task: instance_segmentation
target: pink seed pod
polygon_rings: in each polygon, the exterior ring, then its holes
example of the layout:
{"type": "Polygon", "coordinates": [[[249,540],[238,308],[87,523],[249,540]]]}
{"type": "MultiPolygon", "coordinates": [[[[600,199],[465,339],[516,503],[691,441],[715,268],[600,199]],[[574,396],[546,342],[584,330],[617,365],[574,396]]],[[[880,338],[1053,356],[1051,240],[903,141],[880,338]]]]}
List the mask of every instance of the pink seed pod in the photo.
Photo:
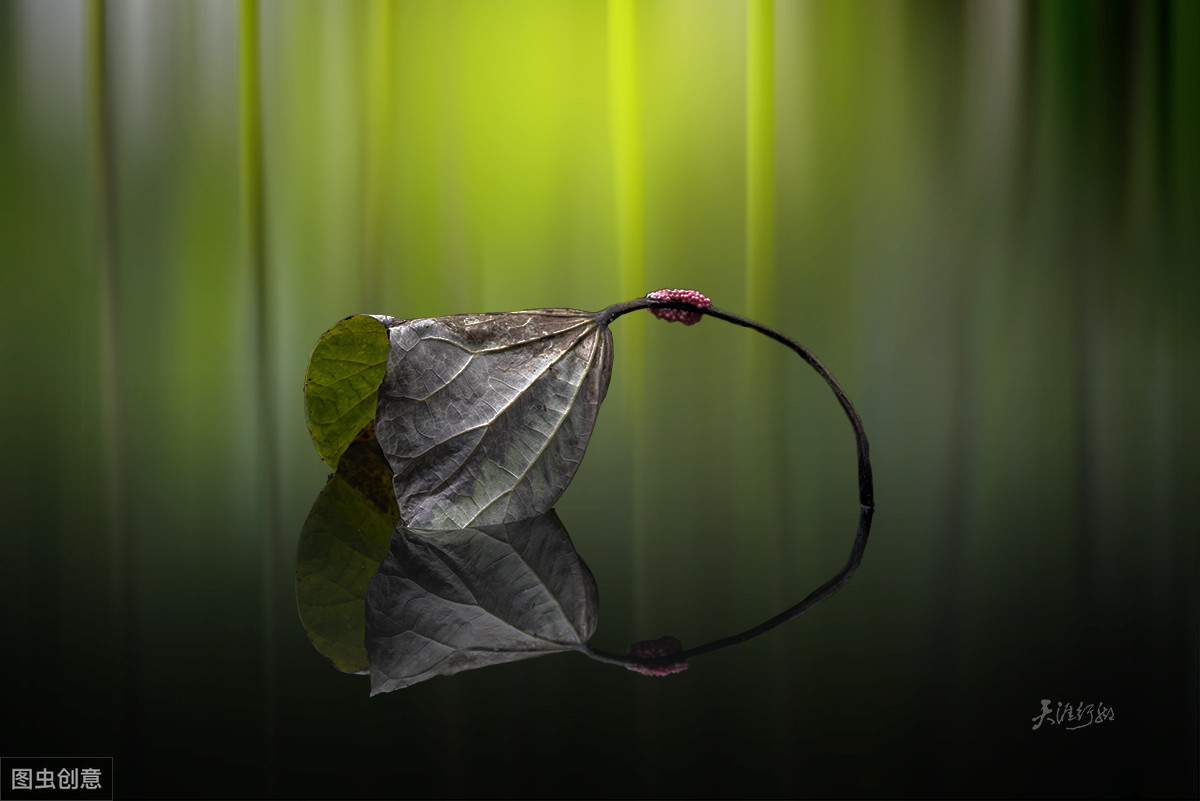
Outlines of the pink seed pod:
{"type": "MultiPolygon", "coordinates": [[[[626,655],[642,659],[652,659],[668,656],[682,651],[682,644],[677,638],[670,636],[665,636],[656,640],[642,641],[631,644],[627,649],[626,655]]],[[[665,676],[681,672],[687,669],[688,665],[686,661],[655,666],[637,665],[626,665],[627,669],[634,671],[647,676],[665,676]]]]}
{"type": "MultiPolygon", "coordinates": [[[[645,295],[649,300],[672,301],[687,303],[699,308],[707,308],[712,305],[711,300],[700,292],[694,290],[678,289],[661,289],[645,295]]],[[[687,325],[693,325],[701,319],[702,314],[695,311],[664,308],[650,308],[651,313],[656,317],[669,322],[676,321],[687,325]]]]}

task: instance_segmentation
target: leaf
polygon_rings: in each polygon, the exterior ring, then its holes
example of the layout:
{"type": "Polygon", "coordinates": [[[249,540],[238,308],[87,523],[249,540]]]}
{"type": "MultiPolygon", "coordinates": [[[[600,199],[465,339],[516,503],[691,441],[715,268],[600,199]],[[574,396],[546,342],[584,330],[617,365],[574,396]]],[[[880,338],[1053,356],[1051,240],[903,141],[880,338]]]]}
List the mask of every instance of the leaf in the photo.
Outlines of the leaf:
{"type": "Polygon", "coordinates": [[[533,519],[500,525],[444,531],[420,531],[399,527],[391,541],[390,552],[371,581],[366,596],[366,649],[369,656],[372,695],[406,687],[433,677],[577,648],[586,643],[595,629],[598,599],[594,578],[575,550],[561,522],[552,511],[533,519]]]}
{"type": "Polygon", "coordinates": [[[325,332],[318,341],[310,358],[305,380],[304,392],[306,421],[317,450],[326,464],[335,469],[342,454],[356,437],[375,417],[377,392],[383,378],[388,354],[387,324],[395,319],[358,314],[344,319],[325,332]]]}
{"type": "Polygon", "coordinates": [[[329,659],[338,670],[349,673],[365,672],[368,665],[364,642],[364,597],[369,581],[388,552],[388,544],[400,516],[392,490],[392,473],[376,443],[372,441],[351,445],[316,500],[301,530],[297,551],[296,574],[297,608],[303,625],[317,651],[329,659]]]}
{"type": "Polygon", "coordinates": [[[411,528],[444,529],[512,522],[547,512],[569,484],[587,447],[600,405],[607,390],[612,364],[612,337],[602,316],[564,308],[495,314],[473,314],[399,322],[389,328],[390,350],[379,399],[375,431],[395,473],[394,483],[403,523],[411,528]]]}

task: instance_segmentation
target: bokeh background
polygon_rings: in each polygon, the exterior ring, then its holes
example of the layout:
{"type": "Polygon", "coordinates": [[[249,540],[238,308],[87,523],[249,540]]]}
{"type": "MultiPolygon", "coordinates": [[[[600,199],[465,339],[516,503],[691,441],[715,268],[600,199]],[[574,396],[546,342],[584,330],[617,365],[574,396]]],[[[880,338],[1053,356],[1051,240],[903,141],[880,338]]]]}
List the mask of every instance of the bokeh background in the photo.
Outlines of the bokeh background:
{"type": "MultiPolygon", "coordinates": [[[[1198,276],[1200,232],[1200,2],[705,0],[315,2],[5,1],[0,7],[0,354],[5,390],[0,400],[1,754],[115,756],[118,797],[1006,797],[1198,796],[1198,276]],[[835,372],[860,410],[871,438],[879,512],[862,571],[834,600],[758,640],[696,659],[687,673],[655,680],[568,653],[472,672],[369,699],[366,678],[339,674],[311,648],[295,612],[293,573],[298,531],[328,472],[309,442],[300,401],[304,367],[319,334],[356,311],[408,317],[557,306],[596,309],[665,286],[684,286],[801,339],[835,372]],[[1031,726],[1042,700],[1106,704],[1115,719],[1077,731],[1031,726]]],[[[852,434],[829,392],[799,360],[761,336],[709,319],[689,329],[635,316],[615,322],[616,371],[589,453],[557,510],[601,588],[599,648],[672,633],[690,646],[746,628],[798,600],[846,559],[857,515],[852,434]]]]}

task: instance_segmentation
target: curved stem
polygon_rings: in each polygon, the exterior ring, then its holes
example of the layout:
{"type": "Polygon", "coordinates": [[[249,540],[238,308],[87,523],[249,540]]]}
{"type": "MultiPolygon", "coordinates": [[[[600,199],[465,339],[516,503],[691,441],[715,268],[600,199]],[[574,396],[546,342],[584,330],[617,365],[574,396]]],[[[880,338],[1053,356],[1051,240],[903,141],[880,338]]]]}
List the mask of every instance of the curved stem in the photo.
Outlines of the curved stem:
{"type": "Polygon", "coordinates": [[[694,307],[689,304],[675,303],[667,303],[654,301],[646,297],[641,297],[633,300],[612,305],[598,312],[594,316],[601,324],[608,325],[618,317],[633,311],[648,308],[652,305],[670,308],[676,307],[691,311],[694,307]]]}
{"type": "Polygon", "coordinates": [[[658,301],[644,297],[611,306],[597,313],[596,318],[607,325],[621,315],[644,308],[671,308],[697,312],[754,330],[788,347],[819,374],[836,396],[853,429],[857,449],[860,514],[855,538],[847,562],[834,576],[796,604],[764,622],[745,631],[667,656],[653,659],[642,659],[613,655],[599,650],[586,643],[579,650],[591,658],[612,664],[656,666],[686,661],[695,656],[747,641],[799,616],[830,597],[849,581],[860,565],[864,554],[875,509],[868,439],[861,419],[852,403],[834,377],[815,356],[797,341],[771,328],[739,315],[713,307],[700,307],[677,301],[658,301]]]}

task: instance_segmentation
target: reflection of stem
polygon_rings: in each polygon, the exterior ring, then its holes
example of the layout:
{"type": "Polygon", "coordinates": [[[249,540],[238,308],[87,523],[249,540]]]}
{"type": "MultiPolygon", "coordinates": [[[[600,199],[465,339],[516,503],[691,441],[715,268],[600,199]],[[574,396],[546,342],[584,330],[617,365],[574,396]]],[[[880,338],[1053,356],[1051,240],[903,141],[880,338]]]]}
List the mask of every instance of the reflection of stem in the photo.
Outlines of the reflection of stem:
{"type": "Polygon", "coordinates": [[[597,313],[596,318],[606,325],[625,313],[647,308],[670,308],[697,312],[755,330],[789,347],[820,375],[834,393],[848,418],[854,431],[857,450],[860,505],[860,516],[855,539],[847,562],[834,576],[795,605],[762,623],[741,633],[667,656],[653,659],[639,659],[617,656],[596,650],[586,643],[580,650],[591,658],[614,664],[660,665],[685,661],[695,656],[749,640],[799,616],[833,595],[850,580],[862,561],[874,512],[873,482],[869,456],[869,445],[862,421],[853,405],[836,380],[818,359],[798,342],[775,330],[742,316],[713,307],[700,307],[677,301],[659,301],[644,297],[609,307],[597,313]]]}

